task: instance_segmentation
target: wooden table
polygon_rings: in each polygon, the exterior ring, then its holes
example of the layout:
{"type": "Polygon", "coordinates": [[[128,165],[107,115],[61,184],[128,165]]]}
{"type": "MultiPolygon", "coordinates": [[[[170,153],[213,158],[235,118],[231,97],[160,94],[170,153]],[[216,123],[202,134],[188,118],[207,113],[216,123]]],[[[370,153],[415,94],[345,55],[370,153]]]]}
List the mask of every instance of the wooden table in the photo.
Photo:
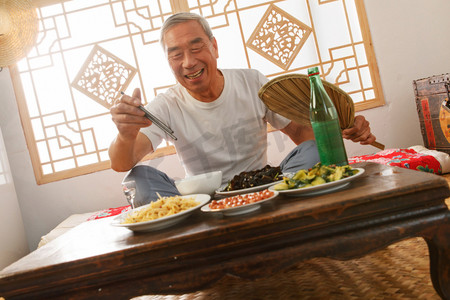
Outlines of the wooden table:
{"type": "Polygon", "coordinates": [[[134,296],[149,294],[181,294],[206,288],[212,285],[227,273],[245,278],[258,278],[289,267],[301,261],[316,257],[327,257],[344,260],[362,256],[401,240],[413,237],[423,237],[429,246],[431,278],[436,291],[445,299],[450,299],[450,212],[444,201],[450,194],[446,180],[437,175],[371,163],[357,164],[365,170],[365,174],[351,183],[347,188],[328,194],[311,197],[280,197],[266,203],[255,213],[231,217],[225,217],[220,214],[208,214],[198,211],[177,226],[155,232],[135,234],[127,229],[110,226],[111,218],[85,222],[6,268],[0,274],[0,297],[7,299],[128,299],[134,296]]]}

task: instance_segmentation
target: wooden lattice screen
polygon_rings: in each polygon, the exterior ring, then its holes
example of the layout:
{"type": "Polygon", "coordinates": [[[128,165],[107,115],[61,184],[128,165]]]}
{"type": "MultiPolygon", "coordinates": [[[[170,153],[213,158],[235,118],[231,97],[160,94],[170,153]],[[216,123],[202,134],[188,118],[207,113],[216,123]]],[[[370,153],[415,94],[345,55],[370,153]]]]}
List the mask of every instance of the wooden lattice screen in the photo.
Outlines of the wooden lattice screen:
{"type": "MultiPolygon", "coordinates": [[[[210,23],[219,45],[219,68],[256,68],[270,78],[288,73],[305,73],[310,66],[319,66],[324,79],[337,85],[351,95],[358,111],[384,104],[378,72],[362,0],[275,0],[271,1],[205,0],[107,0],[83,1],[35,0],[40,18],[40,30],[37,44],[27,57],[11,68],[11,72],[26,138],[37,182],[41,184],[109,168],[108,146],[117,133],[109,114],[109,108],[122,89],[129,93],[136,87],[140,87],[146,104],[158,93],[175,84],[174,80],[158,41],[160,27],[166,18],[177,11],[191,11],[205,16],[210,23]]],[[[173,147],[166,143],[147,159],[174,153],[173,147]]]]}

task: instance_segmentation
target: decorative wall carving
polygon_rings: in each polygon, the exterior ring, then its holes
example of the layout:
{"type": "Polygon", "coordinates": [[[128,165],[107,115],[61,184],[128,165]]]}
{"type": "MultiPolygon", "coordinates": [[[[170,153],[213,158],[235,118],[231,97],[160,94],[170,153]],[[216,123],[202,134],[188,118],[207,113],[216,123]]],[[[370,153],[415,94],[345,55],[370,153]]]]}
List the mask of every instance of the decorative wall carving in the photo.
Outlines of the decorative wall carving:
{"type": "Polygon", "coordinates": [[[112,106],[115,99],[119,96],[120,92],[126,90],[126,89],[137,72],[136,68],[133,67],[113,54],[99,46],[95,45],[78,74],[72,82],[72,86],[103,106],[108,109],[112,106]]]}
{"type": "Polygon", "coordinates": [[[247,46],[286,71],[290,66],[305,42],[312,31],[311,28],[281,9],[274,5],[270,5],[269,7],[246,44],[247,46]]]}

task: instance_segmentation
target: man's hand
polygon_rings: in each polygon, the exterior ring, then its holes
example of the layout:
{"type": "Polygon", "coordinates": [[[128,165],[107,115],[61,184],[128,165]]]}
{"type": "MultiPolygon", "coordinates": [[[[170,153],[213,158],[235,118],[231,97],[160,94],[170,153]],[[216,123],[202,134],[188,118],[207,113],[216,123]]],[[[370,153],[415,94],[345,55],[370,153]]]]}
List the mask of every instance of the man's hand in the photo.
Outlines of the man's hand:
{"type": "Polygon", "coordinates": [[[145,117],[145,113],[138,108],[141,103],[141,98],[140,89],[135,89],[131,97],[124,94],[119,100],[116,100],[110,111],[113,121],[118,129],[119,133],[110,146],[108,151],[111,163],[111,168],[117,171],[128,171],[148,153],[153,152],[153,147],[150,141],[144,134],[140,133],[141,128],[150,126],[153,123],[145,117]]]}
{"type": "Polygon", "coordinates": [[[139,88],[136,88],[133,92],[132,96],[124,95],[118,100],[116,100],[110,110],[113,122],[115,123],[117,128],[119,132],[119,136],[123,139],[128,140],[134,140],[139,132],[140,128],[149,126],[153,123],[146,118],[144,112],[138,108],[141,103],[141,93],[139,88]]]}
{"type": "Polygon", "coordinates": [[[353,127],[343,130],[342,133],[343,138],[351,140],[354,142],[358,142],[363,145],[368,145],[374,142],[376,138],[371,132],[370,128],[369,123],[364,116],[359,115],[355,117],[355,118],[353,127]]]}

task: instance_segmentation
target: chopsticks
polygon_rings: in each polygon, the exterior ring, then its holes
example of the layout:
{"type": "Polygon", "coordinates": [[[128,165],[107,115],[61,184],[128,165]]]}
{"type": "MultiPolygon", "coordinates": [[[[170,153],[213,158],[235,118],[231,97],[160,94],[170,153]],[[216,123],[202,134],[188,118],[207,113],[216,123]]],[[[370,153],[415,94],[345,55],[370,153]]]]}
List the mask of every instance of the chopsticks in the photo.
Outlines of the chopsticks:
{"type": "MultiPolygon", "coordinates": [[[[145,114],[145,115],[149,120],[166,133],[175,140],[177,140],[177,139],[173,133],[174,133],[174,131],[146,109],[141,104],[138,108],[142,110],[145,114]]],[[[124,95],[124,92],[123,91],[119,92],[123,95],[124,95]]]]}

